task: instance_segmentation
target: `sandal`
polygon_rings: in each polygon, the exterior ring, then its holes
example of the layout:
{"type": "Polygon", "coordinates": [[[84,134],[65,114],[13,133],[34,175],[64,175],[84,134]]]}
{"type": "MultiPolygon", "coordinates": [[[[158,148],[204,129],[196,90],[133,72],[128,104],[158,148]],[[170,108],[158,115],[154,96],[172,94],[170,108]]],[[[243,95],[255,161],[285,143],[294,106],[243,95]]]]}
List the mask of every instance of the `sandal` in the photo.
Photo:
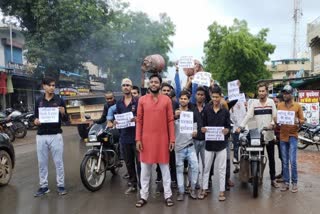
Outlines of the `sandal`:
{"type": "Polygon", "coordinates": [[[207,195],[207,194],[206,190],[201,190],[198,196],[198,199],[203,200],[207,195]]]}
{"type": "Polygon", "coordinates": [[[225,193],[220,193],[219,196],[219,201],[225,201],[226,199],[226,198],[224,194],[225,193]]]}
{"type": "Polygon", "coordinates": [[[170,196],[169,198],[165,199],[165,203],[167,207],[170,207],[174,205],[174,203],[172,199],[171,198],[170,196]]]}
{"type": "Polygon", "coordinates": [[[140,208],[147,204],[147,201],[146,200],[141,198],[141,199],[138,200],[135,205],[137,208],[140,208]]]}

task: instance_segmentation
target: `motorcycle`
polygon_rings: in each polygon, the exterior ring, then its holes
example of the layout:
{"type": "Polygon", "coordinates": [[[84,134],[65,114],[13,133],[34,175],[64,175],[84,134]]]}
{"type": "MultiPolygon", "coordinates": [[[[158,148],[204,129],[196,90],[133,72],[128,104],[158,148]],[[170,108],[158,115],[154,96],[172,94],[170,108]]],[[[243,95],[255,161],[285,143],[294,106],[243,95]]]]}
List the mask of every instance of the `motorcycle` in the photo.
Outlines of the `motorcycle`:
{"type": "Polygon", "coordinates": [[[11,127],[13,124],[12,122],[7,120],[7,119],[0,118],[0,132],[7,134],[10,140],[10,142],[14,142],[16,137],[15,136],[14,132],[12,131],[11,127]]]}
{"type": "Polygon", "coordinates": [[[298,148],[302,150],[306,148],[311,145],[316,145],[316,146],[319,152],[320,138],[320,125],[304,124],[300,127],[298,135],[299,142],[298,143],[298,148]]]}
{"type": "Polygon", "coordinates": [[[241,128],[240,145],[240,168],[239,175],[241,182],[246,183],[251,183],[253,187],[253,196],[255,199],[258,195],[258,191],[259,183],[262,181],[264,169],[267,162],[267,157],[263,154],[265,154],[265,144],[263,136],[263,131],[268,129],[260,130],[256,128],[248,130],[242,129],[241,128]]]}
{"type": "Polygon", "coordinates": [[[12,126],[10,128],[17,138],[23,138],[26,136],[27,132],[27,121],[25,121],[23,120],[23,116],[21,112],[10,108],[8,109],[6,109],[5,113],[7,116],[6,118],[12,122],[12,126]]]}
{"type": "Polygon", "coordinates": [[[120,155],[119,140],[119,135],[118,130],[110,128],[106,128],[105,124],[93,124],[89,131],[88,138],[85,138],[86,146],[90,148],[86,153],[81,163],[80,170],[80,174],[82,183],[88,190],[93,192],[101,189],[105,180],[107,171],[111,171],[112,175],[116,175],[120,167],[122,167],[122,163],[119,159],[120,155]]]}

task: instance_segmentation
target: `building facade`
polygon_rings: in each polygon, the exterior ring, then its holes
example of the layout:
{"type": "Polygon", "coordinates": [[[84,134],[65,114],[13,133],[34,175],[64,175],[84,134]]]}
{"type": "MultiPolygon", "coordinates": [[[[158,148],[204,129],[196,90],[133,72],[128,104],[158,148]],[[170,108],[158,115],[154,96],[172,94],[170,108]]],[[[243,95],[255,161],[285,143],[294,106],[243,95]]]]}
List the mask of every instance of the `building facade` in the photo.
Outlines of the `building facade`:
{"type": "Polygon", "coordinates": [[[317,19],[312,22],[308,24],[307,29],[307,35],[308,43],[311,49],[311,55],[312,69],[311,76],[320,75],[320,17],[317,18],[317,19]]]}

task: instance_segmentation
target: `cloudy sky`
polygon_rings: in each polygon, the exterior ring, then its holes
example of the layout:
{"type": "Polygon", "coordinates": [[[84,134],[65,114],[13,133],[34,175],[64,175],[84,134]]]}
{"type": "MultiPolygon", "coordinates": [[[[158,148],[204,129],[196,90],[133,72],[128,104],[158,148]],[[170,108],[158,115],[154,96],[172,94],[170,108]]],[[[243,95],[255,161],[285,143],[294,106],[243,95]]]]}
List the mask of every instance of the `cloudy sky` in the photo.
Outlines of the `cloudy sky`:
{"type": "MultiPolygon", "coordinates": [[[[192,55],[196,58],[203,58],[203,44],[208,38],[208,34],[207,27],[215,21],[223,25],[231,25],[234,18],[243,19],[247,21],[252,33],[256,33],[262,28],[269,28],[268,41],[276,46],[276,49],[270,60],[286,58],[291,58],[293,46],[293,8],[294,0],[199,0],[195,1],[181,0],[129,0],[132,10],[139,10],[148,13],[153,19],[157,19],[159,13],[166,12],[170,17],[176,26],[176,35],[172,38],[174,46],[170,55],[171,60],[175,60],[184,55],[192,55]]],[[[300,25],[299,44],[300,51],[308,51],[306,37],[307,23],[311,22],[320,16],[319,7],[320,9],[320,0],[301,0],[302,10],[303,14],[300,25]]]]}

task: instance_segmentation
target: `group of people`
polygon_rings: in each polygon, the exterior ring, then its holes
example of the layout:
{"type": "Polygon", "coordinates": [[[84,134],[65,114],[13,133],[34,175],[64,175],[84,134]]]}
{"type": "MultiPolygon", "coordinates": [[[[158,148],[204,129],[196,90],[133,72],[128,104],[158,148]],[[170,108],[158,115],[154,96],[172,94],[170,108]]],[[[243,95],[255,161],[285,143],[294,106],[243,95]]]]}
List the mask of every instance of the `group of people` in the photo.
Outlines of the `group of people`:
{"type": "MultiPolygon", "coordinates": [[[[183,201],[187,192],[192,199],[204,199],[210,191],[211,178],[215,171],[219,182],[219,201],[226,200],[225,191],[234,185],[230,179],[230,156],[229,137],[232,137],[234,151],[233,160],[235,167],[234,173],[239,172],[239,138],[240,130],[245,128],[250,119],[255,120],[259,129],[266,127],[274,131],[267,131],[264,136],[264,141],[268,142],[266,148],[268,154],[271,184],[275,188],[279,188],[279,180],[283,179],[282,191],[287,191],[292,183],[291,191],[297,193],[298,189],[297,160],[296,162],[298,127],[304,122],[301,106],[293,100],[293,89],[288,85],[282,89],[283,101],[277,104],[268,97],[268,86],[264,84],[258,84],[258,98],[248,104],[240,102],[229,102],[223,96],[221,88],[212,81],[211,87],[206,87],[195,85],[190,77],[184,89],[180,90],[180,82],[177,69],[175,90],[169,83],[163,83],[160,74],[154,73],[149,78],[149,86],[147,90],[142,89],[146,94],[141,97],[139,87],[133,86],[132,81],[126,77],[121,83],[123,97],[116,101],[112,92],[107,92],[105,96],[107,102],[101,119],[95,122],[100,123],[106,122],[109,127],[118,124],[113,115],[132,112],[133,117],[130,122],[135,122],[135,126],[120,129],[120,143],[121,153],[126,164],[129,187],[125,194],[135,193],[140,188],[140,197],[134,206],[141,207],[147,204],[153,164],[157,164],[157,184],[162,183],[166,206],[174,206],[172,187],[177,187],[178,191],[176,201],[183,201]],[[277,125],[277,109],[295,112],[295,125],[277,125]],[[181,132],[180,125],[180,116],[184,112],[192,112],[194,124],[192,133],[181,132]],[[224,140],[206,140],[206,133],[209,127],[223,127],[224,140]],[[278,145],[282,168],[280,175],[276,177],[275,157],[274,152],[276,143],[278,145]],[[184,183],[184,174],[187,168],[188,185],[184,183]],[[291,180],[289,170],[289,162],[291,166],[291,180]]],[[[61,120],[66,119],[66,112],[63,100],[54,94],[55,80],[47,79],[42,82],[46,94],[38,100],[36,104],[35,115],[38,119],[39,113],[37,108],[43,107],[60,106],[59,123],[40,123],[37,118],[34,123],[39,126],[37,137],[37,150],[39,166],[40,187],[34,196],[41,196],[49,192],[47,179],[48,173],[48,151],[51,151],[56,166],[57,176],[58,193],[62,195],[68,193],[64,187],[63,152],[63,141],[61,135],[61,120]]],[[[197,65],[201,70],[201,64],[197,65]]]]}

